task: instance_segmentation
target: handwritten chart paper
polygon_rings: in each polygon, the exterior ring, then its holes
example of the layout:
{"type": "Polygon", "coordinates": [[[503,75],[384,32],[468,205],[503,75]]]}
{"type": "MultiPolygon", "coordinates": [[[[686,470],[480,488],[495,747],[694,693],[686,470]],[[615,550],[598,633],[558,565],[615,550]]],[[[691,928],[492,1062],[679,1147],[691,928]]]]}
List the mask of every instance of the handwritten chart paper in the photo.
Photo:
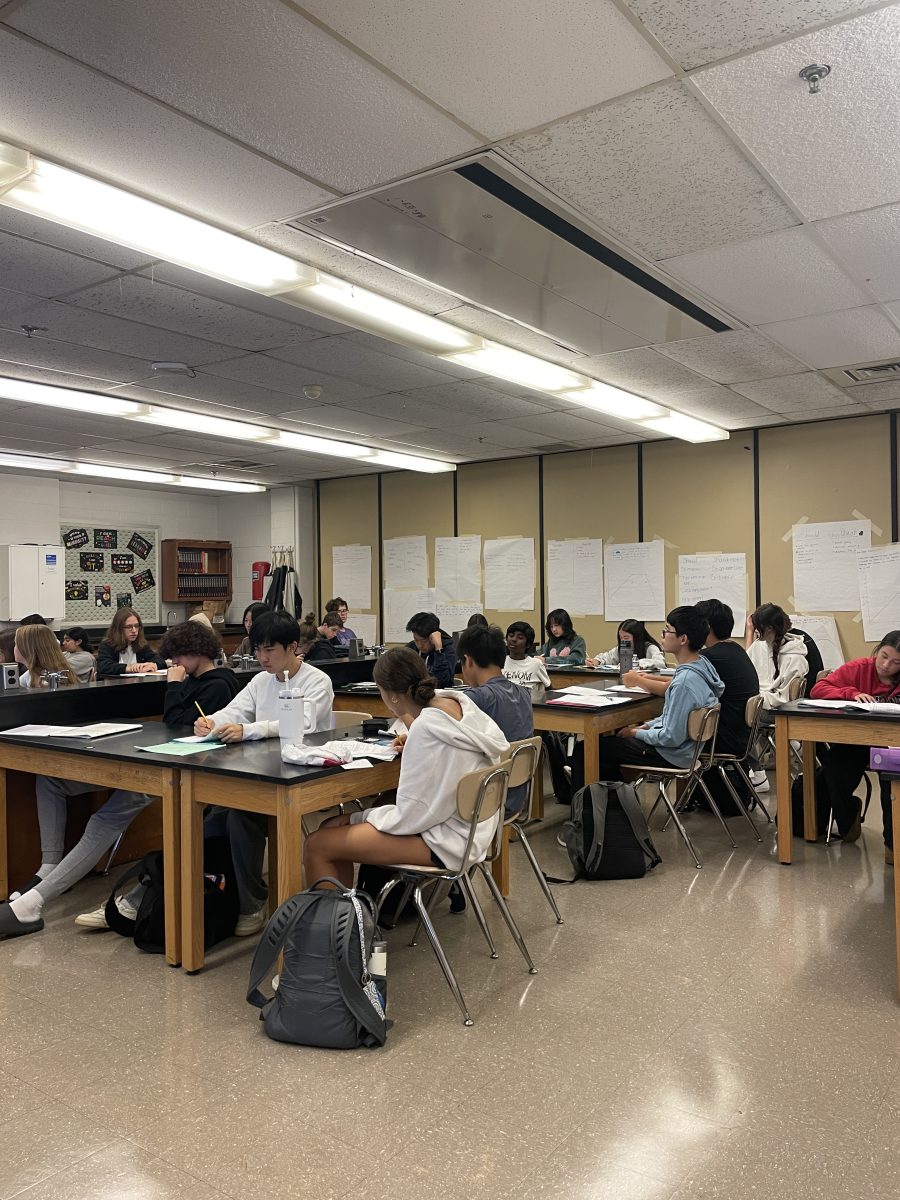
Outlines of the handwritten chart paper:
{"type": "Polygon", "coordinates": [[[357,612],[351,612],[349,618],[349,625],[358,638],[362,639],[366,648],[377,644],[377,617],[373,614],[365,614],[357,612]]]}
{"type": "Polygon", "coordinates": [[[535,575],[534,538],[505,538],[485,541],[484,550],[485,590],[485,608],[505,612],[534,610],[535,575]]]}
{"type": "Polygon", "coordinates": [[[438,596],[445,602],[466,601],[481,601],[481,535],[468,535],[455,537],[436,537],[435,542],[435,585],[438,596]]]}
{"type": "Polygon", "coordinates": [[[747,576],[745,553],[722,553],[716,554],[679,556],[679,605],[693,605],[702,600],[717,599],[728,605],[733,610],[736,635],[741,637],[746,621],[747,576]]]}
{"type": "Polygon", "coordinates": [[[858,553],[857,558],[860,604],[863,620],[864,637],[868,641],[879,641],[889,631],[900,628],[900,545],[892,544],[862,550],[858,553]]]}
{"type": "Polygon", "coordinates": [[[369,609],[371,605],[371,545],[357,545],[332,546],[333,595],[345,598],[350,609],[369,609]]]}
{"type": "Polygon", "coordinates": [[[440,622],[441,627],[445,632],[452,633],[466,628],[470,616],[475,613],[483,613],[483,607],[480,602],[466,601],[443,601],[436,597],[434,610],[440,622]]]}
{"type": "Polygon", "coordinates": [[[860,604],[857,552],[871,548],[871,522],[867,520],[842,522],[807,523],[794,525],[792,529],[794,596],[796,607],[817,611],[858,611],[860,604]]]}
{"type": "Polygon", "coordinates": [[[601,539],[585,539],[548,540],[547,560],[548,596],[550,609],[563,608],[572,614],[583,615],[603,615],[603,544],[601,539]]]}
{"type": "Polygon", "coordinates": [[[428,588],[428,572],[426,539],[424,535],[383,540],[384,563],[384,587],[389,589],[412,588],[428,588]]]}
{"type": "Polygon", "coordinates": [[[620,621],[630,618],[641,620],[663,620],[665,616],[664,544],[660,539],[648,542],[608,545],[604,549],[605,616],[608,621],[620,621]]]}
{"type": "MultiPolygon", "coordinates": [[[[836,622],[834,617],[821,615],[789,614],[792,625],[808,634],[819,648],[825,669],[832,670],[843,664],[845,657],[836,622]]],[[[809,681],[808,690],[812,688],[814,681],[809,681]]]]}
{"type": "Polygon", "coordinates": [[[406,624],[415,613],[426,611],[434,611],[434,590],[429,588],[401,590],[385,588],[383,593],[384,605],[384,642],[389,643],[406,643],[412,640],[412,635],[406,631],[406,624]]]}

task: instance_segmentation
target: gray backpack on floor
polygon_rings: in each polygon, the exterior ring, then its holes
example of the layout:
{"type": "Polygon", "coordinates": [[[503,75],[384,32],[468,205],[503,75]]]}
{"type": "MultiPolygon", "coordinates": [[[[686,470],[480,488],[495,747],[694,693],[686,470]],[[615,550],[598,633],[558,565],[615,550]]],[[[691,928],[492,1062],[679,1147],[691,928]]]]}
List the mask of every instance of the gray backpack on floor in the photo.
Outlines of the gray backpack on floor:
{"type": "Polygon", "coordinates": [[[389,1024],[385,1016],[386,979],[370,977],[367,966],[377,932],[374,903],[366,894],[344,888],[336,879],[318,880],[311,888],[290,898],[273,914],[262,935],[251,967],[247,1001],[260,1009],[266,1032],[272,1040],[328,1048],[351,1048],[384,1044],[389,1024]],[[260,984],[272,975],[280,951],[285,953],[278,988],[270,1000],[259,991],[260,984]],[[316,890],[323,881],[333,884],[333,888],[316,890]]]}
{"type": "Polygon", "coordinates": [[[598,880],[640,878],[660,863],[661,859],[651,839],[649,828],[634,787],[623,782],[593,783],[577,791],[573,797],[571,820],[563,825],[563,837],[576,877],[598,880]]]}

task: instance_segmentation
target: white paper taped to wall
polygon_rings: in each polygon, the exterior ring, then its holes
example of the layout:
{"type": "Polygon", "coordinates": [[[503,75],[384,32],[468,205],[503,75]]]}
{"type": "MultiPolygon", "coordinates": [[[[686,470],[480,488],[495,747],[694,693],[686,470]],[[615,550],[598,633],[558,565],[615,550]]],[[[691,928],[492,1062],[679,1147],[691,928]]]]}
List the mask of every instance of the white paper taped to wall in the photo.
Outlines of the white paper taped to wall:
{"type": "Polygon", "coordinates": [[[476,613],[483,613],[483,607],[480,602],[464,601],[442,601],[436,597],[434,610],[444,631],[448,633],[453,633],[466,628],[469,618],[476,613]]]}
{"type": "Polygon", "coordinates": [[[552,540],[548,542],[547,555],[548,602],[549,609],[564,608],[572,614],[583,615],[603,615],[603,543],[601,539],[582,539],[552,540]]]}
{"type": "Polygon", "coordinates": [[[745,553],[718,553],[711,554],[679,556],[679,604],[692,605],[701,600],[717,599],[730,606],[734,615],[736,636],[741,636],[746,622],[747,580],[746,559],[745,553]]]}
{"type": "MultiPolygon", "coordinates": [[[[797,614],[792,612],[789,616],[791,623],[809,635],[816,643],[822,656],[824,668],[832,670],[845,662],[844,653],[835,619],[833,616],[797,614]]],[[[808,682],[807,691],[811,690],[814,680],[808,682]]]]}
{"type": "Polygon", "coordinates": [[[332,572],[333,594],[346,600],[350,609],[369,609],[371,605],[371,545],[357,545],[332,546],[332,572]]]}
{"type": "Polygon", "coordinates": [[[486,541],[484,547],[484,568],[485,608],[504,612],[534,610],[535,574],[534,538],[511,537],[486,541]]]}
{"type": "Polygon", "coordinates": [[[879,642],[886,633],[900,628],[900,543],[860,550],[857,557],[860,602],[864,636],[867,641],[879,642]]]}
{"type": "Polygon", "coordinates": [[[871,522],[865,520],[813,523],[793,526],[793,593],[800,608],[821,612],[832,611],[856,611],[860,608],[857,552],[871,547],[871,522]]]}
{"type": "Polygon", "coordinates": [[[434,590],[429,588],[398,590],[385,588],[383,592],[384,614],[384,632],[383,639],[385,643],[406,643],[411,641],[411,634],[406,631],[406,624],[416,612],[434,612],[434,590]]]}
{"type": "Polygon", "coordinates": [[[383,545],[384,563],[384,587],[390,589],[413,588],[426,588],[428,584],[428,572],[426,539],[424,535],[411,536],[384,540],[383,545]]]}
{"type": "Polygon", "coordinates": [[[466,535],[457,537],[436,537],[435,542],[435,587],[437,596],[444,602],[467,601],[481,602],[481,535],[466,535]]]}
{"type": "Polygon", "coordinates": [[[666,614],[663,541],[655,540],[650,542],[618,544],[604,548],[604,563],[605,616],[608,621],[620,621],[631,618],[642,620],[663,620],[666,614]]]}
{"type": "Polygon", "coordinates": [[[351,611],[348,622],[349,626],[358,638],[362,639],[366,647],[378,644],[377,631],[377,616],[373,614],[367,614],[351,611]]]}

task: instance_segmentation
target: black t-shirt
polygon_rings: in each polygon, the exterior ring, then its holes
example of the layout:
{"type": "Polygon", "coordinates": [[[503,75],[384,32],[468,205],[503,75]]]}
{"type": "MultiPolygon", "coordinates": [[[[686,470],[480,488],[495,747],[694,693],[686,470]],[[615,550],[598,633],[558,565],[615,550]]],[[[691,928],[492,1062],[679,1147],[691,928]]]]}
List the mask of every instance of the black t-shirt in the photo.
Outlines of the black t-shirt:
{"type": "Polygon", "coordinates": [[[745,750],[748,733],[745,717],[746,701],[759,693],[759,681],[756,669],[743,647],[732,641],[724,641],[705,648],[700,652],[713,666],[724,684],[724,691],[719,701],[721,707],[716,749],[722,753],[739,754],[745,750]]]}

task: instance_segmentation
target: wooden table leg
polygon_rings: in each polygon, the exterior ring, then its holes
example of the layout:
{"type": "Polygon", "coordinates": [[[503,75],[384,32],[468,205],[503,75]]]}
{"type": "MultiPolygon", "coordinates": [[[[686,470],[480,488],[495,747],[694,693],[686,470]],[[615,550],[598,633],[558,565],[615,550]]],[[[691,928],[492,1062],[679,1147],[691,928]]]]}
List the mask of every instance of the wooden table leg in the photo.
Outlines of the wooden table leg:
{"type": "Polygon", "coordinates": [[[179,771],[167,772],[161,797],[163,829],[164,892],[165,928],[165,957],[170,966],[178,966],[181,961],[181,862],[180,845],[181,841],[179,771]]]}
{"type": "Polygon", "coordinates": [[[584,784],[587,785],[598,782],[600,777],[600,768],[599,735],[597,729],[590,728],[585,731],[584,740],[584,784]]]}
{"type": "Polygon", "coordinates": [[[818,836],[816,802],[815,767],[815,742],[805,741],[802,744],[803,775],[804,827],[804,839],[809,842],[815,842],[818,836]]]}
{"type": "Polygon", "coordinates": [[[278,898],[278,847],[279,843],[277,819],[274,814],[267,817],[268,833],[268,906],[267,910],[270,917],[274,914],[280,902],[278,898]]]}
{"type": "MultiPolygon", "coordinates": [[[[898,999],[900,999],[900,874],[895,864],[894,871],[895,920],[898,982],[898,999]]],[[[894,838],[894,843],[896,846],[896,832],[900,827],[900,780],[894,780],[891,785],[892,807],[894,838]]]]}
{"type": "Polygon", "coordinates": [[[779,863],[790,864],[792,860],[792,820],[789,725],[787,718],[776,719],[775,726],[776,760],[776,800],[777,822],[777,846],[779,863]]]}
{"type": "Polygon", "coordinates": [[[7,773],[5,768],[0,768],[0,901],[6,900],[9,894],[9,873],[8,850],[7,817],[7,773]]]}
{"type": "Polygon", "coordinates": [[[181,811],[182,915],[182,967],[189,972],[199,971],[204,965],[203,859],[203,805],[193,802],[193,771],[181,772],[181,811]]]}
{"type": "Polygon", "coordinates": [[[279,905],[302,889],[302,870],[303,838],[301,818],[296,806],[291,803],[289,788],[280,786],[276,790],[277,851],[275,856],[277,869],[277,898],[279,905]]]}
{"type": "Polygon", "coordinates": [[[510,887],[509,856],[510,830],[508,826],[503,828],[500,856],[491,863],[492,875],[502,895],[508,898],[510,887]]]}

